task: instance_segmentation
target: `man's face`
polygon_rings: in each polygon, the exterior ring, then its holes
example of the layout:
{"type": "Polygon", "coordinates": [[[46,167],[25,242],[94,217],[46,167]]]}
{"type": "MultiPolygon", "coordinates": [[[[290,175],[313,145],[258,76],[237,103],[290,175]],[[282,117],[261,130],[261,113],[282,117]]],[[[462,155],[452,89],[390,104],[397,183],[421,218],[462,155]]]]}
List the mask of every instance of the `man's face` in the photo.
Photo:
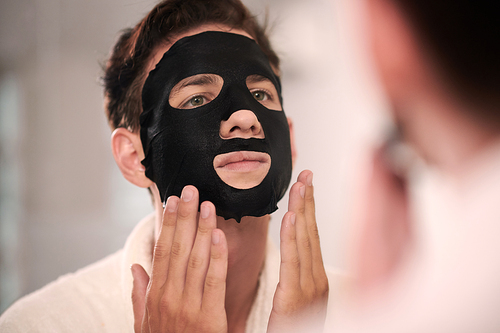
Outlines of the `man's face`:
{"type": "MultiPolygon", "coordinates": [[[[268,153],[253,151],[235,151],[214,156],[213,166],[220,179],[227,184],[237,189],[250,189],[260,184],[268,173],[271,165],[271,157],[268,153]]],[[[195,109],[207,104],[216,98],[221,91],[224,81],[221,76],[214,74],[197,74],[184,79],[177,83],[171,91],[169,97],[169,103],[173,108],[182,109],[195,109]]],[[[233,113],[228,120],[222,120],[220,125],[219,134],[222,139],[227,140],[234,138],[254,138],[265,139],[265,133],[255,114],[249,110],[240,110],[233,113]]],[[[246,84],[249,91],[257,101],[269,109],[274,110],[282,110],[278,94],[275,85],[267,78],[257,74],[246,77],[246,84]]]]}
{"type": "Polygon", "coordinates": [[[179,195],[184,185],[193,184],[200,190],[200,201],[209,200],[214,203],[220,216],[239,219],[243,216],[261,216],[275,211],[277,201],[283,196],[289,183],[291,174],[291,153],[287,120],[282,110],[279,79],[272,70],[268,60],[254,41],[236,34],[216,32],[206,32],[179,40],[168,50],[148,77],[143,90],[143,102],[144,112],[141,118],[141,135],[146,157],[143,162],[146,167],[146,175],[156,183],[163,202],[171,195],[179,195]]]}

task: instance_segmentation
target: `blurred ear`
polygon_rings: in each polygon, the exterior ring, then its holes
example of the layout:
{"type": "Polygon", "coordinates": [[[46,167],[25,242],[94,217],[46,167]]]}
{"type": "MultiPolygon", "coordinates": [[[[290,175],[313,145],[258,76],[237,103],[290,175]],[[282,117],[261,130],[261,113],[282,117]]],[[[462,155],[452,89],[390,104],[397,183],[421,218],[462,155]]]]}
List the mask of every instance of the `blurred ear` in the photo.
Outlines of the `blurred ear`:
{"type": "Polygon", "coordinates": [[[396,1],[390,0],[368,0],[368,30],[373,53],[378,71],[385,87],[387,93],[392,101],[403,101],[408,99],[412,93],[421,89],[421,87],[426,85],[424,78],[426,72],[423,66],[424,54],[422,51],[422,43],[417,37],[405,14],[396,1]]]}
{"type": "Polygon", "coordinates": [[[111,140],[112,152],[115,160],[124,177],[133,184],[143,188],[149,188],[153,183],[145,174],[145,168],[141,162],[144,158],[144,154],[141,141],[138,133],[133,133],[124,128],[116,128],[112,134],[111,140]]]}
{"type": "Polygon", "coordinates": [[[295,164],[297,152],[296,153],[295,139],[294,133],[293,120],[292,122],[291,118],[287,117],[288,125],[289,125],[290,139],[291,146],[292,164],[292,168],[295,164]]]}

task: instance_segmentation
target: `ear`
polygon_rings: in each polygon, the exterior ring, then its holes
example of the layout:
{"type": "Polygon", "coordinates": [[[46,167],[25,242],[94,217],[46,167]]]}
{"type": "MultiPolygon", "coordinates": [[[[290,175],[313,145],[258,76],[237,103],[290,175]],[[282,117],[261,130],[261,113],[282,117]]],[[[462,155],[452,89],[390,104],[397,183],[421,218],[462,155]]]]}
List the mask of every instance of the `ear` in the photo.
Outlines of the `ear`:
{"type": "Polygon", "coordinates": [[[133,184],[143,188],[147,188],[154,184],[145,174],[145,168],[141,162],[144,158],[144,154],[141,141],[138,133],[134,133],[124,128],[116,128],[112,134],[111,141],[111,146],[113,155],[116,162],[124,177],[133,184]]]}
{"type": "Polygon", "coordinates": [[[295,144],[295,140],[294,131],[293,122],[291,118],[287,117],[288,125],[289,125],[290,139],[291,146],[292,164],[292,168],[295,164],[297,153],[295,144]]]}
{"type": "Polygon", "coordinates": [[[421,90],[426,84],[425,76],[427,71],[424,65],[424,61],[425,55],[422,50],[421,42],[417,37],[404,12],[399,6],[396,1],[390,0],[367,0],[367,7],[369,20],[367,26],[375,62],[386,91],[392,102],[403,102],[408,100],[414,92],[421,90]]]}

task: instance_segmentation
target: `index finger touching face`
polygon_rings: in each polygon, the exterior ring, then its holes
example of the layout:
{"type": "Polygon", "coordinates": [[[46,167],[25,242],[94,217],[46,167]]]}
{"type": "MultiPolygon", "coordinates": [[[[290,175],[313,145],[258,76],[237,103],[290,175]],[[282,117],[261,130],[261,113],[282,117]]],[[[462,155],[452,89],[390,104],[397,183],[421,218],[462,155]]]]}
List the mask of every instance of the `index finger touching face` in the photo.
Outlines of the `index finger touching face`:
{"type": "Polygon", "coordinates": [[[176,227],[177,219],[177,213],[179,201],[179,198],[175,196],[170,196],[167,200],[166,206],[164,210],[162,224],[159,236],[155,245],[153,259],[152,276],[153,284],[157,281],[162,285],[166,279],[168,272],[168,268],[172,243],[176,227]]]}

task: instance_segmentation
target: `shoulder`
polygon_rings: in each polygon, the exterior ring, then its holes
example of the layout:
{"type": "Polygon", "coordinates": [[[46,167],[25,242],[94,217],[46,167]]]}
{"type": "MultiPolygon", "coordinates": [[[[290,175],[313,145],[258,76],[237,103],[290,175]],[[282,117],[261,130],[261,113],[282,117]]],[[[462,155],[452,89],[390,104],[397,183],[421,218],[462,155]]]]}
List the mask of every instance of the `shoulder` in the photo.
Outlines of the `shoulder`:
{"type": "MultiPolygon", "coordinates": [[[[123,322],[127,322],[122,313],[127,311],[123,306],[123,295],[121,285],[121,265],[123,255],[120,251],[76,272],[62,276],[55,281],[36,291],[22,298],[12,305],[0,318],[0,331],[16,332],[49,331],[69,331],[73,332],[95,330],[96,328],[109,326],[111,320],[118,318],[123,322]]],[[[107,327],[106,331],[111,328],[107,327]]]]}

